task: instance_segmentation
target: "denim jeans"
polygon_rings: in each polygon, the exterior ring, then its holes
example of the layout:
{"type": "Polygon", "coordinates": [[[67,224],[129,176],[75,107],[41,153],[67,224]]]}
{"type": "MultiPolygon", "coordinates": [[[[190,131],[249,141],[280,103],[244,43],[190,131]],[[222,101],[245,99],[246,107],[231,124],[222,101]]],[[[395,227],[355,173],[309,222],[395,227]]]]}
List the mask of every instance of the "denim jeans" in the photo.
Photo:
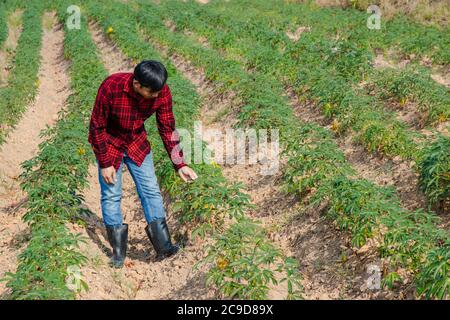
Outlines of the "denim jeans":
{"type": "Polygon", "coordinates": [[[163,206],[163,202],[160,190],[155,173],[153,161],[153,154],[151,150],[140,167],[125,153],[119,168],[116,174],[117,182],[114,184],[107,184],[101,175],[101,169],[97,162],[99,180],[101,188],[101,204],[103,220],[106,226],[122,226],[123,220],[121,209],[122,187],[122,169],[123,163],[125,163],[133,179],[143,208],[146,221],[150,223],[156,219],[165,217],[165,210],[163,206]]]}

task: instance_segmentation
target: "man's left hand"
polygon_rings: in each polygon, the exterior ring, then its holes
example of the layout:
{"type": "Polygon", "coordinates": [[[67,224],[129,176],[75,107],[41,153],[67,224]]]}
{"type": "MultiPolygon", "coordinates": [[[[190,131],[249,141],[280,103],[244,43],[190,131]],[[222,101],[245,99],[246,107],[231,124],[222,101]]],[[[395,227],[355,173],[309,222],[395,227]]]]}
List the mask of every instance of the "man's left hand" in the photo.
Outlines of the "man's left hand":
{"type": "Polygon", "coordinates": [[[183,180],[183,181],[188,182],[192,181],[198,178],[196,173],[189,167],[187,166],[182,166],[178,171],[178,173],[183,180]]]}

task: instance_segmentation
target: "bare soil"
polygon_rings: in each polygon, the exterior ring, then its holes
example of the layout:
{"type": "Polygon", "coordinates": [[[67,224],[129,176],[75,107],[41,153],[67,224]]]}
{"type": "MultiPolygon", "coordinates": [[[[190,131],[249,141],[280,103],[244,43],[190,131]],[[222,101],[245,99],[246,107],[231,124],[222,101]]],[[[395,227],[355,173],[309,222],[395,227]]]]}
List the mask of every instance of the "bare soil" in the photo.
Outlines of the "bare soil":
{"type": "MultiPolygon", "coordinates": [[[[400,69],[404,68],[411,63],[415,56],[411,55],[406,58],[400,59],[397,58],[398,61],[394,61],[395,52],[393,50],[389,50],[386,54],[380,53],[376,55],[374,62],[374,67],[378,69],[387,68],[396,68],[400,69]]],[[[430,58],[424,57],[420,62],[421,65],[428,67],[432,70],[431,76],[433,80],[442,85],[450,88],[450,67],[442,65],[433,65],[430,58]]]]}
{"type": "Polygon", "coordinates": [[[9,15],[8,21],[8,36],[3,46],[0,50],[0,87],[6,86],[8,77],[11,69],[13,68],[13,60],[20,35],[22,31],[22,25],[21,20],[23,11],[18,9],[9,15]]]}
{"type": "Polygon", "coordinates": [[[291,39],[293,42],[297,42],[300,39],[301,35],[305,32],[309,32],[311,29],[311,27],[299,26],[295,31],[291,31],[291,30],[286,31],[286,34],[290,40],[291,39]]]}

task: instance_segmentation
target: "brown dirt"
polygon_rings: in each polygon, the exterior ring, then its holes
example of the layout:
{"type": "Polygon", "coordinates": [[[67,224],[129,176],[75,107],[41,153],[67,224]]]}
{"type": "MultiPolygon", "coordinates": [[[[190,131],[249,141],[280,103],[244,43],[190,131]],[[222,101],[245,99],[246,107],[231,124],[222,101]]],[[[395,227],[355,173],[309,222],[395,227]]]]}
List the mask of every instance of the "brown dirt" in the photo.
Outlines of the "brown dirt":
{"type": "Polygon", "coordinates": [[[22,31],[22,24],[21,22],[23,11],[19,9],[10,14],[8,21],[8,36],[0,51],[0,64],[1,68],[0,73],[0,87],[6,86],[9,73],[13,66],[12,64],[19,37],[22,31]]]}
{"type": "MultiPolygon", "coordinates": [[[[427,131],[424,127],[426,120],[426,113],[420,111],[417,102],[406,100],[404,104],[401,104],[393,99],[386,101],[386,107],[395,111],[395,115],[398,120],[408,125],[411,129],[426,135],[427,131]]],[[[402,69],[412,62],[413,56],[408,59],[396,59],[399,61],[392,61],[395,54],[395,50],[390,50],[385,54],[380,53],[376,55],[374,62],[373,67],[377,69],[391,68],[402,69]]],[[[438,83],[448,87],[450,84],[450,78],[448,74],[449,70],[443,71],[449,68],[441,67],[434,67],[428,59],[424,58],[420,63],[428,67],[432,70],[431,78],[438,83]]],[[[435,128],[439,133],[445,133],[446,128],[438,124],[435,128]]]]}
{"type": "MultiPolygon", "coordinates": [[[[416,58],[414,54],[410,55],[406,58],[404,57],[399,59],[397,56],[396,61],[393,60],[396,54],[395,50],[389,50],[386,54],[380,53],[376,55],[374,62],[373,67],[378,69],[387,68],[395,68],[402,69],[411,63],[412,59],[416,58]]],[[[431,69],[431,78],[438,83],[447,87],[450,87],[450,67],[446,65],[437,66],[432,64],[431,59],[424,57],[420,62],[420,64],[427,67],[431,69]]]]}
{"type": "MultiPolygon", "coordinates": [[[[0,189],[0,215],[2,223],[0,227],[0,278],[7,272],[15,271],[17,260],[17,256],[22,250],[26,244],[29,232],[28,227],[21,218],[26,211],[26,203],[27,197],[20,187],[19,175],[22,171],[20,164],[34,156],[38,151],[38,145],[44,140],[38,135],[47,125],[52,126],[58,118],[58,113],[64,105],[69,92],[68,86],[69,80],[66,70],[68,66],[67,61],[63,60],[63,41],[64,35],[60,25],[55,24],[56,19],[54,13],[46,13],[44,18],[49,18],[53,20],[54,26],[51,30],[44,30],[41,54],[42,59],[39,74],[39,90],[35,101],[28,108],[16,127],[9,135],[0,152],[0,176],[1,180],[0,189]]],[[[0,281],[0,295],[5,292],[5,283],[0,281]]]]}
{"type": "Polygon", "coordinates": [[[184,34],[188,37],[190,37],[194,38],[197,42],[201,43],[204,47],[209,48],[211,48],[206,37],[197,35],[192,32],[193,31],[187,30],[183,30],[184,34]]]}
{"type": "MultiPolygon", "coordinates": [[[[379,5],[383,19],[389,20],[398,15],[406,15],[419,22],[426,25],[432,25],[444,28],[448,26],[450,9],[448,4],[448,0],[365,0],[360,0],[356,1],[346,0],[316,0],[315,2],[320,6],[324,7],[328,6],[339,7],[354,7],[365,12],[370,5],[379,5]]],[[[289,0],[287,1],[300,2],[305,2],[305,0],[289,0]]]]}
{"type": "MultiPolygon", "coordinates": [[[[84,193],[86,207],[94,214],[87,222],[86,229],[73,224],[72,229],[84,235],[88,240],[87,244],[82,246],[82,251],[89,259],[88,264],[81,269],[84,279],[90,288],[88,292],[81,292],[78,298],[83,299],[206,299],[214,297],[214,292],[206,288],[203,270],[193,271],[191,266],[203,256],[203,248],[207,242],[199,240],[188,242],[181,252],[175,256],[161,261],[155,261],[155,253],[144,231],[146,224],[141,204],[139,200],[131,176],[124,165],[122,209],[124,217],[124,222],[129,224],[129,246],[125,268],[117,270],[109,267],[108,262],[111,252],[101,218],[100,189],[96,165],[91,165],[89,172],[89,186],[84,193]]],[[[90,29],[106,68],[110,73],[132,69],[133,63],[129,60],[105,37],[98,26],[91,24],[90,29]]],[[[165,206],[167,214],[169,228],[173,239],[182,239],[185,232],[171,213],[169,201],[165,195],[165,206]]]]}
{"type": "Polygon", "coordinates": [[[300,38],[303,32],[308,32],[312,29],[309,27],[300,26],[294,31],[287,31],[286,34],[293,42],[297,42],[300,38]]]}
{"type": "MultiPolygon", "coordinates": [[[[412,101],[407,100],[403,105],[396,101],[390,101],[386,101],[386,106],[395,111],[395,115],[398,120],[403,122],[408,125],[411,129],[420,133],[426,136],[434,135],[434,133],[425,127],[426,119],[426,113],[419,111],[419,107],[417,103],[412,101]]],[[[394,49],[390,49],[386,54],[378,53],[374,61],[373,67],[378,69],[389,68],[394,68],[401,69],[406,67],[416,57],[413,53],[406,58],[404,57],[396,57],[396,52],[394,49]]],[[[420,62],[421,65],[428,67],[431,71],[431,78],[438,83],[449,88],[450,86],[450,67],[446,65],[433,65],[430,59],[425,56],[420,62]]],[[[448,121],[434,125],[433,130],[441,134],[448,135],[448,121]]],[[[361,83],[361,87],[365,85],[365,83],[361,83]]]]}
{"type": "Polygon", "coordinates": [[[443,85],[447,87],[448,88],[450,88],[450,70],[448,70],[444,73],[435,73],[431,75],[434,81],[443,85]]]}
{"type": "Polygon", "coordinates": [[[170,30],[173,32],[176,31],[176,26],[173,21],[172,21],[168,19],[167,18],[164,22],[165,26],[170,30]]]}
{"type": "Polygon", "coordinates": [[[377,69],[388,68],[404,68],[409,64],[410,64],[411,60],[407,59],[400,59],[400,60],[396,62],[391,59],[391,58],[395,56],[395,51],[393,50],[389,50],[386,54],[386,55],[382,53],[377,54],[374,60],[373,67],[377,69]]]}

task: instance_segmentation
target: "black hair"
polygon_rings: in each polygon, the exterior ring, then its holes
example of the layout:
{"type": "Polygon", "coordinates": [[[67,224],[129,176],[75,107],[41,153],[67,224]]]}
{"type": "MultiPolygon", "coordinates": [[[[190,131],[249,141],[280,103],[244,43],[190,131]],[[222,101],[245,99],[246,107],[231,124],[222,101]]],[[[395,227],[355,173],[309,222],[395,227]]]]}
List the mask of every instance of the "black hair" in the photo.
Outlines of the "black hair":
{"type": "Polygon", "coordinates": [[[150,88],[154,92],[161,90],[164,86],[166,82],[168,76],[167,71],[163,64],[157,61],[153,60],[143,60],[135,67],[134,72],[134,77],[142,86],[150,88]]]}

